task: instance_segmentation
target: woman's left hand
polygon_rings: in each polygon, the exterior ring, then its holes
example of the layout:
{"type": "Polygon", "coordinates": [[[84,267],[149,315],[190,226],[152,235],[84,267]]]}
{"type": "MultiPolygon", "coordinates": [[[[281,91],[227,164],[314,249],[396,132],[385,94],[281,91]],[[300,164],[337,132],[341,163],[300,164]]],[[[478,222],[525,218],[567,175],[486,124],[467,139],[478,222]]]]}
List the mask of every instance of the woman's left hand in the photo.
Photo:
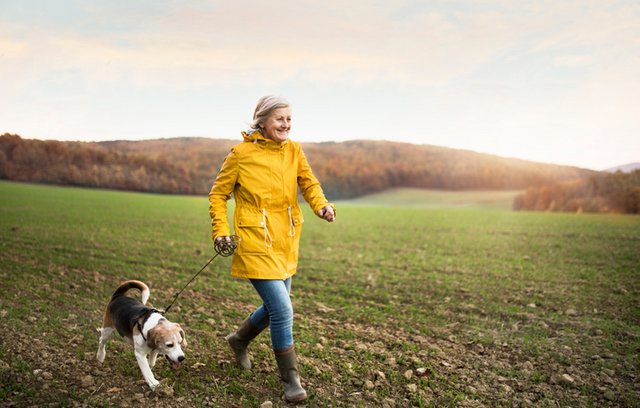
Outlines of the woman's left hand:
{"type": "Polygon", "coordinates": [[[322,218],[329,222],[333,222],[335,219],[335,214],[332,207],[329,205],[325,206],[325,207],[318,211],[318,215],[322,218]]]}

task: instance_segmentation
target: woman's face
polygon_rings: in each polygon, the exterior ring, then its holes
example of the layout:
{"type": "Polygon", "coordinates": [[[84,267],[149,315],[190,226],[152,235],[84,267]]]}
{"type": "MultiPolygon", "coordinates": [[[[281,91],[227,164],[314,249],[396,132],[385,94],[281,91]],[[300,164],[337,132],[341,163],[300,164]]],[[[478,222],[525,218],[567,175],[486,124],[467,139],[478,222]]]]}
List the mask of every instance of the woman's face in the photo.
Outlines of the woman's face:
{"type": "Polygon", "coordinates": [[[289,132],[291,128],[291,109],[287,107],[275,109],[262,124],[263,134],[266,138],[278,142],[282,142],[287,140],[289,132]]]}

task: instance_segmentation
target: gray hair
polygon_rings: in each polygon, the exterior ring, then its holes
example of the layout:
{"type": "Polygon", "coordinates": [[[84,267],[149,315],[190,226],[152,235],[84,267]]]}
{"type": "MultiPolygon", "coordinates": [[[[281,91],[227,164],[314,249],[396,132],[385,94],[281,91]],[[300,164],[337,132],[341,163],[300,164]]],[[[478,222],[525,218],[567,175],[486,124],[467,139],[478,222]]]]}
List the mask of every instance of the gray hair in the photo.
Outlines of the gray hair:
{"type": "Polygon", "coordinates": [[[267,117],[275,110],[281,108],[290,107],[289,102],[284,98],[280,96],[272,95],[268,95],[260,98],[257,102],[253,117],[253,121],[251,123],[251,129],[260,131],[260,124],[264,122],[267,117]]]}

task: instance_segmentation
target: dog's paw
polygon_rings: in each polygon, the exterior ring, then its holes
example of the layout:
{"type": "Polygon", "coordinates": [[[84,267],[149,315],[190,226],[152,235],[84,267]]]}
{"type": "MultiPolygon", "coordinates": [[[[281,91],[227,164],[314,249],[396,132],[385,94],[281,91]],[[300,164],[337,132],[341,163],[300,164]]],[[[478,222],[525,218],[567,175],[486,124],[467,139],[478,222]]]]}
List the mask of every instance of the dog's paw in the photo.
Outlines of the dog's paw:
{"type": "Polygon", "coordinates": [[[160,382],[155,379],[150,379],[149,381],[148,379],[148,384],[152,391],[156,391],[160,385],[160,382]]]}
{"type": "Polygon", "coordinates": [[[96,354],[96,359],[99,363],[103,363],[105,358],[105,354],[106,354],[104,350],[99,350],[96,354]]]}
{"type": "Polygon", "coordinates": [[[154,390],[154,393],[160,396],[170,397],[174,395],[174,391],[173,387],[169,384],[167,379],[163,380],[158,384],[154,390]]]}

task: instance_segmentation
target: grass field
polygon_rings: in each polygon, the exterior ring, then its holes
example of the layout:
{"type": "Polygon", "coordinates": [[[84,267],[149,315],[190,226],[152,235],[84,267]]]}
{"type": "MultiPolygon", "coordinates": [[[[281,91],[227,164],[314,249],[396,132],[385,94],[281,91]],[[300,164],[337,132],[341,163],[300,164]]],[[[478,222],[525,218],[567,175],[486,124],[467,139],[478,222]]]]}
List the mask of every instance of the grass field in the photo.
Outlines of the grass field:
{"type": "Polygon", "coordinates": [[[448,191],[407,188],[397,188],[347,201],[341,204],[369,207],[394,207],[417,208],[459,208],[493,210],[510,210],[515,196],[523,192],[519,191],[448,191]]]}
{"type": "MultiPolygon", "coordinates": [[[[293,280],[294,328],[303,381],[310,396],[306,406],[640,406],[640,216],[528,213],[482,209],[479,205],[451,208],[397,208],[352,203],[339,206],[335,224],[324,223],[306,211],[298,274],[293,280]]],[[[141,279],[151,286],[151,305],[164,308],[173,296],[212,255],[206,197],[163,196],[0,182],[0,290],[0,402],[17,406],[220,406],[255,407],[266,401],[285,406],[268,335],[262,334],[250,348],[255,369],[245,373],[228,363],[233,358],[223,339],[260,301],[247,282],[229,277],[229,258],[218,259],[189,287],[166,317],[182,324],[188,334],[187,364],[176,372],[161,360],[153,371],[165,385],[160,393],[150,392],[142,379],[129,344],[117,338],[110,343],[103,366],[94,361],[102,310],[116,286],[125,279],[141,279]]]]}

